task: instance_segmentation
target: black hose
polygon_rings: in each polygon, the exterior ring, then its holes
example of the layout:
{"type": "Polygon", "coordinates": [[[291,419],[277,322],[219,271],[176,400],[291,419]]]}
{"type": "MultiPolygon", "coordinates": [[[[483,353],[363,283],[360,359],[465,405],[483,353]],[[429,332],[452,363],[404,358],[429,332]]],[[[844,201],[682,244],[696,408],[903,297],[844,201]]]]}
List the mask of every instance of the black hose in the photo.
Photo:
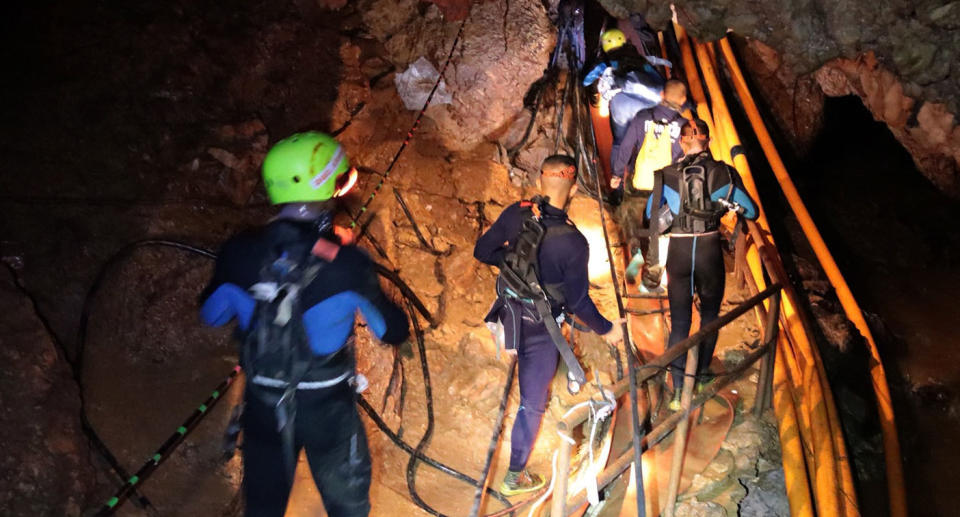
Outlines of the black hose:
{"type": "MultiPolygon", "coordinates": [[[[358,404],[367,414],[378,428],[400,448],[412,456],[416,456],[419,460],[443,473],[472,485],[476,487],[481,485],[480,481],[458,471],[422,453],[417,451],[394,432],[389,427],[372,406],[367,401],[364,397],[360,396],[358,399],[358,404]]],[[[492,496],[504,504],[509,505],[510,501],[497,491],[487,487],[486,491],[492,496]]]]}
{"type": "Polygon", "coordinates": [[[407,300],[407,306],[413,326],[420,356],[426,402],[427,418],[427,427],[420,441],[415,449],[415,454],[411,455],[407,465],[406,476],[407,484],[410,495],[414,502],[424,510],[432,515],[439,517],[447,517],[430,506],[419,496],[416,490],[415,483],[417,460],[417,455],[421,454],[432,436],[434,425],[434,419],[432,389],[422,329],[416,314],[411,303],[407,300]]]}
{"type": "Polygon", "coordinates": [[[405,215],[411,224],[416,236],[426,251],[435,256],[447,256],[451,254],[453,250],[453,245],[449,245],[447,250],[441,251],[435,248],[432,244],[427,242],[418,225],[401,194],[399,190],[395,186],[393,190],[395,197],[405,215]]]}
{"type": "MultiPolygon", "coordinates": [[[[172,240],[162,239],[146,239],[128,244],[112,255],[99,270],[83,303],[79,328],[76,358],[70,363],[74,368],[74,374],[80,388],[82,404],[82,363],[92,302],[110,270],[137,249],[148,246],[170,247],[197,254],[210,259],[216,259],[216,254],[208,250],[172,240]]],[[[360,396],[357,403],[371,418],[378,427],[399,447],[416,458],[448,475],[475,486],[480,486],[481,482],[427,456],[421,450],[412,448],[391,430],[364,398],[360,396]]],[[[395,273],[379,263],[374,262],[374,267],[379,274],[397,286],[406,300],[419,337],[422,362],[425,372],[427,367],[422,340],[422,330],[413,311],[414,307],[428,320],[432,321],[433,317],[414,293],[395,273]]],[[[88,421],[83,404],[81,417],[89,437],[111,465],[123,482],[127,482],[131,476],[127,474],[88,421]]],[[[497,491],[488,488],[487,492],[503,504],[510,505],[510,501],[497,491]]],[[[428,411],[432,428],[432,393],[428,388],[428,411]]],[[[140,502],[149,507],[149,501],[144,500],[140,502]]],[[[429,382],[428,374],[424,381],[429,382]]],[[[145,479],[139,479],[140,484],[145,479]]]]}
{"type": "Polygon", "coordinates": [[[516,372],[517,366],[517,357],[513,356],[509,368],[508,373],[500,403],[498,417],[494,426],[494,432],[487,453],[482,477],[481,479],[484,485],[478,486],[475,496],[474,504],[470,514],[473,517],[477,516],[481,506],[483,498],[485,484],[488,477],[492,464],[493,456],[497,447],[502,429],[504,416],[511,389],[516,372]]]}
{"type": "MultiPolygon", "coordinates": [[[[637,513],[638,517],[645,517],[645,497],[643,480],[640,443],[645,432],[639,421],[639,406],[637,381],[638,359],[636,352],[633,348],[629,327],[625,318],[625,307],[618,286],[617,276],[606,227],[599,170],[596,166],[597,162],[596,145],[594,145],[594,151],[587,162],[593,168],[597,193],[596,197],[600,214],[601,226],[606,246],[612,282],[615,288],[618,311],[621,322],[625,347],[628,358],[629,370],[629,386],[631,409],[631,418],[633,437],[635,478],[636,486],[637,513]]],[[[581,93],[578,89],[575,99],[576,104],[575,113],[579,120],[581,113],[581,93]]],[[[592,125],[589,125],[591,140],[595,141],[592,125]]],[[[583,141],[582,136],[579,141],[583,141]]]]}
{"type": "MultiPolygon", "coordinates": [[[[196,253],[211,258],[216,257],[212,252],[176,241],[160,239],[146,239],[128,244],[112,255],[102,266],[87,293],[81,308],[81,316],[79,324],[76,349],[73,359],[69,361],[72,369],[74,378],[79,388],[81,427],[91,444],[108,464],[122,482],[127,483],[131,476],[120,464],[116,457],[96,431],[89,419],[86,409],[86,399],[83,388],[83,361],[88,325],[92,302],[107,275],[108,271],[135,250],[147,246],[170,247],[196,253]]],[[[152,507],[150,501],[135,488],[131,488],[134,501],[140,506],[146,508],[152,507]]]]}

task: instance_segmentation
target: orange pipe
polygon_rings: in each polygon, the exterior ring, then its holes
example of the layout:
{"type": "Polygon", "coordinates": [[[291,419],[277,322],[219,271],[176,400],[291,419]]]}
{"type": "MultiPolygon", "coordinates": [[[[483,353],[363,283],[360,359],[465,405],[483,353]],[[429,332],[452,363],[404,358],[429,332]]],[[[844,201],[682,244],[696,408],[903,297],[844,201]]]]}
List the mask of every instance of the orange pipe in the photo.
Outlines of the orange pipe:
{"type": "MultiPolygon", "coordinates": [[[[686,75],[688,91],[696,106],[698,117],[706,122],[711,135],[716,134],[714,124],[700,80],[688,37],[684,28],[678,24],[674,24],[675,31],[681,51],[681,55],[683,63],[683,69],[686,75]]],[[[710,149],[713,156],[721,156],[722,140],[714,139],[710,141],[710,149]]]]}
{"type": "MultiPolygon", "coordinates": [[[[810,444],[813,448],[814,463],[813,467],[815,503],[819,513],[826,515],[839,515],[846,512],[838,493],[839,481],[844,476],[838,476],[838,470],[842,466],[837,464],[833,435],[840,430],[832,428],[826,409],[825,398],[830,395],[816,367],[808,337],[800,323],[796,309],[795,297],[787,296],[784,305],[784,311],[788,318],[791,333],[798,345],[797,350],[804,361],[800,363],[804,403],[810,410],[810,421],[812,433],[810,444]]],[[[694,47],[714,108],[714,121],[721,133],[725,134],[727,143],[730,147],[741,144],[734,128],[707,47],[696,43],[694,47]]],[[[734,165],[740,172],[746,187],[759,199],[746,158],[742,154],[733,159],[734,165]]],[[[762,226],[767,226],[765,216],[758,220],[762,226]]]]}
{"type": "MultiPolygon", "coordinates": [[[[774,404],[783,453],[782,458],[787,486],[787,493],[792,515],[813,515],[812,491],[804,460],[806,446],[802,442],[796,408],[793,402],[793,396],[776,389],[774,395],[774,404]]],[[[712,134],[719,134],[712,125],[713,120],[700,82],[690,43],[685,31],[680,25],[674,24],[681,50],[690,93],[697,105],[700,117],[710,125],[712,134]]],[[[747,259],[750,264],[752,274],[758,284],[765,285],[758,250],[752,247],[747,254],[747,259]]],[[[790,387],[787,379],[783,361],[778,361],[775,369],[774,380],[778,387],[790,387]]],[[[715,156],[719,155],[715,146],[710,146],[715,156]]],[[[761,207],[758,202],[759,217],[764,217],[761,207]]],[[[752,182],[752,177],[745,180],[752,182]]]]}
{"type": "Polygon", "coordinates": [[[728,41],[725,37],[720,44],[738,95],[786,199],[794,212],[809,242],[834,288],[847,316],[866,339],[872,359],[871,374],[883,433],[891,517],[907,517],[907,507],[899,443],[892,404],[886,377],[875,341],[860,308],[793,183],[764,123],[728,41]]]}

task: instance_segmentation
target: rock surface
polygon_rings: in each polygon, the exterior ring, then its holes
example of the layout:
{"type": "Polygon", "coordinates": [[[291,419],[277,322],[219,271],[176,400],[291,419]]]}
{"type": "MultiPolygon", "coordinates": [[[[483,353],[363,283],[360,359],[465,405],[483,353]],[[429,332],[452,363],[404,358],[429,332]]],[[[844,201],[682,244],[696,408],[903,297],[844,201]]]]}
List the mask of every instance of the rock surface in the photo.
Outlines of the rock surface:
{"type": "Polygon", "coordinates": [[[17,516],[56,515],[79,516],[94,486],[95,470],[90,461],[90,448],[80,426],[80,401],[78,387],[72,376],[69,366],[36,313],[32,301],[22,292],[8,268],[0,268],[0,357],[4,365],[0,373],[0,437],[4,451],[0,460],[0,502],[4,515],[17,516]]]}
{"type": "MultiPolygon", "coordinates": [[[[437,124],[444,146],[451,150],[469,150],[485,140],[494,139],[522,110],[523,93],[542,74],[554,42],[555,30],[541,2],[533,0],[497,0],[474,4],[461,40],[461,47],[455,52],[455,63],[445,72],[445,82],[454,99],[452,105],[432,107],[427,113],[437,124]]],[[[420,4],[413,0],[374,0],[362,11],[367,30],[384,45],[389,59],[399,68],[404,68],[422,55],[431,60],[438,69],[442,67],[459,26],[444,19],[439,8],[431,6],[421,13],[420,4]]]]}

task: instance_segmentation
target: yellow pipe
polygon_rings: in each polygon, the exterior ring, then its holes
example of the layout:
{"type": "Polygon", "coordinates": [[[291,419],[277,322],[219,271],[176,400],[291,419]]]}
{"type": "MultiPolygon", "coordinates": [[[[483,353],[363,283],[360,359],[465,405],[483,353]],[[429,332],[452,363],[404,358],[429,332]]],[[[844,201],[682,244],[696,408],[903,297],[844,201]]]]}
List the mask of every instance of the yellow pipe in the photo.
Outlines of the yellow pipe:
{"type": "MultiPolygon", "coordinates": [[[[683,66],[686,75],[688,91],[696,106],[698,117],[706,122],[711,135],[716,134],[714,124],[699,77],[689,40],[683,27],[674,23],[675,31],[681,51],[683,66]]],[[[720,148],[722,150],[721,140],[714,139],[709,143],[712,156],[721,156],[720,148]]]]}
{"type": "MultiPolygon", "coordinates": [[[[778,421],[778,431],[781,439],[782,457],[787,485],[787,493],[792,514],[805,516],[813,514],[812,492],[804,459],[806,447],[802,444],[796,407],[793,402],[793,395],[785,394],[780,388],[774,392],[774,406],[778,421]]],[[[705,97],[699,78],[690,43],[683,28],[677,24],[674,24],[680,47],[691,95],[697,104],[700,117],[711,125],[711,134],[717,134],[712,123],[713,119],[707,106],[705,97]]],[[[747,256],[752,275],[758,284],[764,285],[763,272],[758,252],[755,248],[748,251],[747,256]]],[[[778,387],[790,387],[785,374],[784,361],[777,361],[774,375],[774,381],[778,387]]],[[[760,217],[765,218],[758,200],[758,210],[760,217]]],[[[714,145],[710,147],[714,155],[719,156],[714,145]]],[[[747,178],[752,184],[752,178],[747,178]]]]}
{"type": "MultiPolygon", "coordinates": [[[[805,404],[812,410],[810,415],[813,438],[812,443],[815,462],[813,470],[814,478],[815,502],[819,513],[825,515],[840,515],[846,512],[838,494],[839,480],[837,471],[840,466],[836,462],[833,434],[839,431],[831,428],[824,401],[827,394],[816,367],[810,368],[814,361],[806,333],[800,324],[792,297],[787,296],[784,305],[784,309],[791,327],[791,333],[797,340],[799,351],[808,360],[802,367],[805,404]]],[[[740,144],[738,137],[730,116],[706,46],[699,44],[693,44],[713,105],[715,117],[714,122],[726,136],[728,145],[735,146],[740,144]]],[[[745,186],[753,191],[755,199],[759,199],[745,156],[741,154],[734,158],[734,164],[744,179],[745,186]]],[[[766,225],[765,217],[761,224],[766,225]]]]}
{"type": "Polygon", "coordinates": [[[728,41],[725,37],[720,43],[722,51],[731,74],[734,85],[761,145],[787,200],[794,212],[809,242],[834,288],[847,316],[866,339],[873,362],[871,366],[871,375],[881,421],[885,451],[891,517],[904,517],[908,514],[904,487],[899,442],[895,425],[895,418],[886,377],[875,341],[858,304],[798,193],[764,123],[728,41]]]}

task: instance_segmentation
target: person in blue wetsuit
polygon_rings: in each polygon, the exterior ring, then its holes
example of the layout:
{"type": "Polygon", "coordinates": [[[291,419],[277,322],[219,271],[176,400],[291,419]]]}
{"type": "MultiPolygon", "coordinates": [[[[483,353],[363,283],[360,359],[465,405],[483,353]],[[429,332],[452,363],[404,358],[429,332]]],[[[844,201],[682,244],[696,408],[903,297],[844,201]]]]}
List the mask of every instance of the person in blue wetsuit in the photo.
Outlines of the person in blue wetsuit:
{"type": "MultiPolygon", "coordinates": [[[[671,330],[668,345],[673,346],[689,336],[692,319],[692,305],[695,292],[700,298],[700,327],[717,319],[725,289],[725,273],[721,247],[720,218],[729,210],[736,211],[740,217],[753,220],[758,216],[757,206],[746,192],[736,170],[712,157],[709,150],[709,130],[705,122],[698,119],[686,122],[680,129],[680,142],[685,156],[680,161],[655,172],[661,176],[659,196],[656,190],[647,202],[646,216],[652,218],[654,199],[660,198],[656,225],[663,231],[669,231],[669,246],[665,269],[669,279],[668,294],[670,309],[671,330]],[[672,223],[665,224],[672,216],[672,223]]],[[[702,389],[717,341],[715,333],[701,341],[697,367],[698,389],[702,389]]],[[[679,409],[679,398],[686,358],[685,353],[671,364],[675,393],[669,407],[679,409]]],[[[658,287],[661,269],[649,252],[642,276],[642,281],[649,290],[658,287]]]]}
{"type": "Polygon", "coordinates": [[[264,227],[242,232],[228,240],[219,252],[212,279],[202,295],[201,317],[207,324],[220,326],[236,319],[241,338],[256,332],[257,289],[263,287],[263,271],[278,264],[279,257],[299,266],[306,263],[321,264],[318,272],[298,292],[304,337],[312,354],[296,382],[263,375],[250,375],[256,361],[264,361],[263,356],[241,357],[241,365],[248,371],[242,420],[244,476],[243,489],[247,516],[280,517],[284,516],[299,450],[304,448],[326,511],[332,517],[361,517],[369,515],[370,459],[364,429],[355,405],[354,360],[350,345],[356,312],[361,313],[371,333],[386,343],[401,344],[409,335],[406,313],[383,294],[371,260],[361,249],[340,240],[332,224],[335,199],[349,189],[355,176],[339,143],[325,134],[311,132],[294,135],[277,143],[266,156],[263,167],[264,183],[272,203],[281,206],[280,213],[264,227]],[[290,425],[292,443],[285,443],[278,415],[279,401],[288,389],[295,392],[295,414],[290,425]],[[293,461],[284,461],[287,449],[293,461]]]}
{"type": "MultiPolygon", "coordinates": [[[[536,204],[546,233],[537,251],[540,282],[549,297],[553,318],[562,318],[564,311],[572,313],[611,344],[622,341],[622,326],[610,322],[600,314],[590,297],[587,264],[590,251],[586,239],[567,218],[565,207],[569,199],[577,190],[575,161],[570,156],[554,155],[543,162],[539,181],[541,196],[538,203],[528,201],[515,203],[506,208],[475,244],[474,256],[484,263],[501,267],[507,253],[515,243],[528,212],[536,204]]],[[[539,489],[545,482],[544,478],[525,469],[538,432],[548,399],[549,385],[556,372],[560,355],[557,344],[552,340],[544,320],[530,303],[503,295],[497,299],[486,321],[501,321],[505,329],[505,347],[518,353],[520,404],[512,431],[510,465],[500,490],[507,496],[539,489]]]]}

